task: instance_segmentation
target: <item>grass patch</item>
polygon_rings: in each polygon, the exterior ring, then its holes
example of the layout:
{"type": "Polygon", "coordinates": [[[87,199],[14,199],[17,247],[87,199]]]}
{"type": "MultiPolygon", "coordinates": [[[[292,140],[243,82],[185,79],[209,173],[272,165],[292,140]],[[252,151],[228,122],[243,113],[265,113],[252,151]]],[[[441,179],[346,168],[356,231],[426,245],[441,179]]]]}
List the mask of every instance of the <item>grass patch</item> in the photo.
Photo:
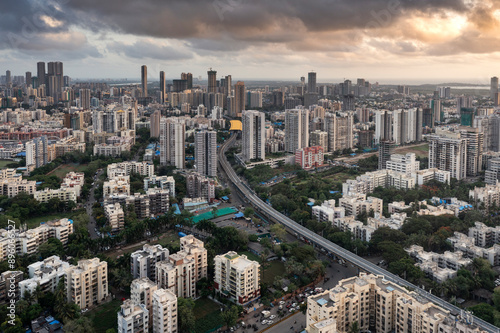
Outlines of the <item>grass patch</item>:
{"type": "Polygon", "coordinates": [[[262,278],[262,282],[267,284],[270,285],[274,282],[275,277],[279,275],[284,275],[285,269],[284,263],[280,261],[272,261],[265,264],[266,266],[263,270],[262,278]]]}
{"type": "Polygon", "coordinates": [[[220,313],[220,305],[207,298],[202,298],[195,301],[195,305],[193,310],[195,317],[195,327],[194,331],[198,333],[202,333],[213,330],[223,325],[223,322],[220,313]]]}
{"type": "Polygon", "coordinates": [[[53,214],[41,216],[37,216],[27,219],[23,222],[28,225],[28,228],[34,228],[39,226],[41,222],[45,222],[57,219],[67,218],[71,218],[72,214],[73,213],[55,213],[57,214],[53,214]]]}
{"type": "Polygon", "coordinates": [[[429,144],[418,145],[420,146],[410,147],[400,147],[395,149],[395,152],[400,154],[415,153],[415,155],[419,156],[420,157],[426,157],[428,156],[429,148],[429,144]]]}
{"type": "Polygon", "coordinates": [[[8,164],[15,163],[15,161],[11,160],[0,160],[0,169],[6,168],[8,164]]]}
{"type": "Polygon", "coordinates": [[[64,164],[52,171],[46,174],[49,175],[54,175],[60,178],[64,178],[68,172],[83,172],[87,169],[87,164],[79,164],[73,163],[71,164],[64,164]]]}
{"type": "Polygon", "coordinates": [[[117,329],[117,313],[119,312],[121,304],[122,304],[121,300],[116,299],[104,304],[103,304],[88,312],[86,315],[92,322],[96,333],[105,333],[105,331],[112,328],[117,329]]]}
{"type": "Polygon", "coordinates": [[[148,244],[152,245],[159,244],[165,247],[168,245],[180,245],[180,239],[178,235],[175,231],[171,231],[163,234],[161,239],[157,239],[149,242],[147,241],[143,241],[119,250],[115,250],[105,254],[109,257],[115,259],[119,256],[127,253],[131,253],[143,248],[143,244],[148,244]]]}

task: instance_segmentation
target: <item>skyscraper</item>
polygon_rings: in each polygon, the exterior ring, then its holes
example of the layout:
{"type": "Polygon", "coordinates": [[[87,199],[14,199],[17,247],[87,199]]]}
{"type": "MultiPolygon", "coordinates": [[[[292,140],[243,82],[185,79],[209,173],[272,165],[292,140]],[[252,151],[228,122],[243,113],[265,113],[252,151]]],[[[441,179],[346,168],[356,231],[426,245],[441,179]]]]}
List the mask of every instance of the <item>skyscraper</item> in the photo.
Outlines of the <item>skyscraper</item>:
{"type": "Polygon", "coordinates": [[[465,138],[461,138],[459,133],[446,132],[428,137],[429,145],[429,168],[437,168],[444,171],[449,171],[452,177],[458,180],[464,179],[466,177],[467,163],[467,141],[465,138]]]}
{"type": "Polygon", "coordinates": [[[231,75],[227,75],[226,77],[225,75],[224,86],[224,93],[227,97],[228,96],[232,95],[232,79],[231,75]]]}
{"type": "Polygon", "coordinates": [[[147,97],[148,95],[148,90],[147,92],[148,87],[147,86],[147,67],[146,65],[142,65],[141,68],[141,73],[142,91],[142,97],[147,97]]]}
{"type": "Polygon", "coordinates": [[[165,103],[166,98],[165,73],[164,71],[160,71],[160,103],[163,104],[165,103]]]}
{"type": "Polygon", "coordinates": [[[185,123],[180,118],[162,118],[160,121],[160,164],[163,165],[169,164],[174,166],[179,169],[184,169],[185,165],[185,123]]]}
{"type": "Polygon", "coordinates": [[[237,116],[245,110],[245,87],[244,82],[240,81],[238,81],[235,85],[235,96],[236,116],[237,116]]]}
{"type": "Polygon", "coordinates": [[[216,77],[217,71],[215,71],[210,68],[211,69],[207,72],[208,76],[208,85],[207,92],[210,93],[216,93],[217,91],[217,86],[216,77]]]}
{"type": "Polygon", "coordinates": [[[6,84],[8,89],[12,88],[12,81],[11,72],[12,71],[8,70],[6,72],[6,84]]]}
{"type": "Polygon", "coordinates": [[[328,152],[340,151],[346,149],[350,149],[354,148],[353,137],[353,116],[348,115],[341,117],[332,114],[328,114],[325,118],[325,130],[328,134],[328,152]]]}
{"type": "Polygon", "coordinates": [[[161,114],[160,110],[156,110],[150,117],[150,133],[151,137],[159,138],[160,136],[160,124],[161,114]]]}
{"type": "Polygon", "coordinates": [[[26,72],[25,75],[25,82],[27,87],[32,86],[32,73],[30,72],[26,72]]]}
{"type": "Polygon", "coordinates": [[[315,93],[317,92],[316,87],[316,73],[314,72],[309,72],[308,75],[307,89],[308,93],[315,93]]]}
{"type": "Polygon", "coordinates": [[[46,62],[38,62],[37,65],[37,71],[38,85],[47,84],[46,78],[45,63],[46,62]]]}
{"type": "Polygon", "coordinates": [[[185,89],[191,89],[193,88],[193,84],[192,73],[181,73],[181,78],[182,80],[186,80],[187,84],[187,88],[185,89]]]}
{"type": "Polygon", "coordinates": [[[201,174],[211,177],[215,177],[217,173],[217,133],[214,131],[209,131],[206,130],[195,133],[195,163],[197,171],[201,174]]]}
{"type": "Polygon", "coordinates": [[[378,168],[379,170],[386,169],[386,164],[390,159],[391,154],[392,156],[394,146],[394,142],[392,141],[385,140],[380,142],[379,149],[379,153],[378,168]]]}
{"type": "Polygon", "coordinates": [[[62,89],[64,85],[63,70],[63,62],[48,62],[48,69],[47,74],[48,86],[47,95],[54,97],[54,102],[58,102],[62,96],[62,89]]]}
{"type": "Polygon", "coordinates": [[[245,161],[249,161],[253,159],[265,159],[265,117],[264,113],[252,110],[244,111],[242,115],[242,155],[245,161]]]}
{"type": "Polygon", "coordinates": [[[80,103],[80,107],[85,110],[89,110],[90,108],[90,104],[91,94],[90,89],[80,89],[79,92],[80,103]]]}
{"type": "Polygon", "coordinates": [[[309,146],[309,110],[305,109],[292,109],[285,111],[285,151],[295,154],[295,151],[298,149],[304,148],[309,146]]]}
{"type": "Polygon", "coordinates": [[[456,106],[457,104],[456,111],[456,112],[460,114],[463,107],[464,108],[472,108],[472,97],[463,95],[458,97],[457,96],[457,101],[456,106]]]}
{"type": "Polygon", "coordinates": [[[493,99],[495,98],[495,94],[499,92],[499,81],[498,77],[492,77],[491,80],[490,95],[491,99],[493,99]]]}
{"type": "Polygon", "coordinates": [[[43,136],[32,139],[33,140],[26,142],[25,147],[26,145],[26,165],[28,166],[32,165],[36,168],[43,166],[49,162],[48,151],[48,143],[47,136],[43,136]]]}

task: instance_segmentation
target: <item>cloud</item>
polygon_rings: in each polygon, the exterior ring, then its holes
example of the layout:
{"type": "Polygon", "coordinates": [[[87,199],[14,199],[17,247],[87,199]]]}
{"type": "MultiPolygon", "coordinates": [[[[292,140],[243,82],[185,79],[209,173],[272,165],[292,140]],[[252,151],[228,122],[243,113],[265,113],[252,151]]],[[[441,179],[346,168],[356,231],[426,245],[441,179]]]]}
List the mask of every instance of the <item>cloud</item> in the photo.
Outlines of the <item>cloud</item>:
{"type": "Polygon", "coordinates": [[[165,61],[174,60],[180,60],[191,59],[194,55],[190,52],[185,50],[184,45],[178,45],[176,46],[161,44],[152,40],[144,39],[140,39],[132,44],[128,44],[120,42],[115,42],[109,43],[107,47],[109,51],[124,55],[130,58],[140,59],[147,58],[156,59],[165,61]]]}

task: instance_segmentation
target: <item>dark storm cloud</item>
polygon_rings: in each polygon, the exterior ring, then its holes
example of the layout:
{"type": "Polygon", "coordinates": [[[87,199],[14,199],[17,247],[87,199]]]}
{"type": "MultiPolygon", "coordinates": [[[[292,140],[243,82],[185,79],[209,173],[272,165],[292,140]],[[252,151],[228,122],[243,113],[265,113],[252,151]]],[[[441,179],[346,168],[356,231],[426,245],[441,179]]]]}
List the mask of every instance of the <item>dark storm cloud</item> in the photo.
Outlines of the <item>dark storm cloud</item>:
{"type": "Polygon", "coordinates": [[[193,57],[192,53],[180,49],[180,47],[166,46],[144,40],[140,40],[132,44],[127,44],[119,42],[115,42],[108,44],[108,50],[114,52],[125,55],[125,56],[138,59],[147,58],[169,61],[167,60],[178,60],[189,59],[193,57]]]}

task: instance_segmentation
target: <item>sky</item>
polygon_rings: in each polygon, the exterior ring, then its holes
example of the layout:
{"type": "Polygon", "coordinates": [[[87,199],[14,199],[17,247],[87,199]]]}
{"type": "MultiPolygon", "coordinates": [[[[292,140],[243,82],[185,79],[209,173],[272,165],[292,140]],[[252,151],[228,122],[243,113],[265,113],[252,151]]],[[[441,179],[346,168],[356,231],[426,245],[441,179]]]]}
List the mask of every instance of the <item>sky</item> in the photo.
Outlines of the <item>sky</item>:
{"type": "Polygon", "coordinates": [[[23,75],[27,70],[36,75],[36,62],[41,61],[64,61],[64,74],[74,78],[140,78],[140,65],[148,65],[148,80],[158,80],[160,70],[166,71],[167,80],[180,77],[180,73],[189,72],[206,81],[208,68],[217,70],[218,76],[231,74],[234,79],[298,80],[312,70],[317,71],[317,82],[334,82],[361,77],[373,82],[388,83],[419,83],[464,82],[476,84],[488,84],[491,76],[500,76],[500,0],[178,0],[0,0],[0,74],[10,69],[13,75],[23,75]]]}

